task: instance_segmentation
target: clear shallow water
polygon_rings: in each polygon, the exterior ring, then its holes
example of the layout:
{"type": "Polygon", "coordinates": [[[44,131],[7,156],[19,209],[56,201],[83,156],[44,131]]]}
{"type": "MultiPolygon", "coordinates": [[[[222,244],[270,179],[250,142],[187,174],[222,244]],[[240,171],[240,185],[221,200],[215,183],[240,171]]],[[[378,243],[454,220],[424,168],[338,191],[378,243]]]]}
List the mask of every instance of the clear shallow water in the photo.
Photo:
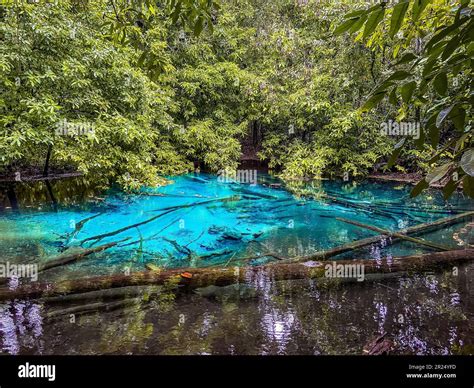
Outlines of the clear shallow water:
{"type": "MultiPolygon", "coordinates": [[[[165,268],[227,264],[231,259],[232,265],[261,264],[272,259],[263,255],[270,252],[286,257],[309,254],[375,235],[371,231],[339,221],[335,217],[341,217],[391,230],[401,229],[472,209],[472,202],[458,195],[446,203],[437,190],[415,199],[409,199],[409,186],[373,182],[351,183],[325,181],[286,188],[269,186],[282,183],[267,175],[261,174],[257,185],[222,182],[215,176],[203,174],[174,177],[174,183],[158,189],[144,189],[142,195],[128,195],[113,189],[71,200],[71,195],[84,190],[77,189],[53,203],[44,199],[38,202],[19,199],[19,209],[6,208],[0,214],[0,249],[11,261],[42,260],[72,246],[92,247],[102,244],[128,239],[110,250],[68,267],[68,271],[78,271],[81,275],[116,272],[130,266],[134,270],[142,270],[147,262],[165,268]],[[86,240],[92,237],[144,222],[162,214],[152,221],[99,240],[86,240]],[[332,196],[367,208],[356,208],[320,198],[320,194],[332,196]],[[89,217],[94,217],[75,234],[76,225],[89,217]],[[239,260],[255,256],[255,260],[239,260]]],[[[377,258],[381,256],[411,254],[419,251],[419,247],[410,243],[399,243],[389,247],[373,246],[352,255],[377,258]]],[[[460,226],[453,226],[425,237],[454,247],[459,243],[451,236],[460,226]]],[[[56,189],[61,194],[65,187],[56,189]]]]}
{"type": "MultiPolygon", "coordinates": [[[[146,287],[140,297],[125,299],[132,304],[104,311],[90,311],[72,316],[64,309],[81,305],[77,303],[46,304],[40,301],[15,300],[0,305],[0,352],[14,354],[129,354],[361,354],[365,344],[384,331],[396,344],[395,353],[432,354],[474,353],[474,266],[466,265],[459,268],[459,277],[447,272],[352,285],[321,286],[312,281],[275,282],[270,279],[255,279],[255,284],[245,287],[211,287],[191,293],[174,293],[161,290],[158,296],[150,297],[152,290],[146,287]]],[[[77,180],[51,182],[50,191],[43,184],[19,185],[15,188],[17,207],[12,209],[11,193],[0,198],[0,249],[2,261],[23,262],[43,260],[88,238],[147,220],[166,211],[161,209],[194,203],[199,205],[180,208],[148,223],[101,240],[97,245],[130,237],[124,244],[139,241],[135,244],[114,248],[63,268],[57,268],[40,275],[40,281],[120,272],[130,266],[135,270],[143,270],[146,263],[167,267],[226,265],[260,264],[273,259],[266,257],[243,262],[239,258],[275,252],[284,257],[307,254],[373,235],[372,232],[338,221],[335,216],[394,230],[472,209],[472,202],[457,195],[446,204],[436,190],[418,198],[409,200],[409,186],[370,182],[361,183],[323,182],[270,188],[270,184],[281,183],[267,175],[259,175],[259,185],[221,183],[213,176],[202,174],[174,178],[174,184],[154,190],[149,189],[141,195],[128,195],[116,190],[103,191],[77,180]],[[360,209],[317,198],[322,193],[371,207],[360,209]],[[76,235],[73,229],[80,221],[95,215],[76,235]],[[205,202],[224,198],[233,200],[205,202]]],[[[418,252],[419,248],[409,243],[399,243],[392,246],[377,245],[352,253],[350,257],[383,257],[418,252]]],[[[460,242],[453,239],[453,232],[460,232],[461,242],[470,236],[458,225],[424,236],[428,240],[455,246],[460,242]]],[[[81,244],[87,248],[93,241],[81,244]]]]}

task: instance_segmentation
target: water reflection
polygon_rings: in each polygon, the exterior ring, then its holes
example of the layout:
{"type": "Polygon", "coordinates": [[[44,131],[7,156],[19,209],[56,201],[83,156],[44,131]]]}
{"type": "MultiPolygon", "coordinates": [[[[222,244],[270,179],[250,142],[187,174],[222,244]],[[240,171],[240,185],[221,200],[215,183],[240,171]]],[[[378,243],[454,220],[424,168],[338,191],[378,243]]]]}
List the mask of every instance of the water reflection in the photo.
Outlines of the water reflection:
{"type": "Polygon", "coordinates": [[[255,293],[236,291],[235,287],[222,290],[217,288],[198,293],[178,293],[176,297],[165,292],[159,297],[141,298],[131,306],[114,310],[92,311],[79,317],[72,323],[68,314],[52,320],[47,318],[51,313],[70,305],[41,305],[32,302],[16,301],[0,306],[0,331],[2,352],[13,354],[29,353],[46,354],[288,354],[361,354],[365,344],[384,333],[394,343],[393,354],[472,354],[474,347],[472,288],[471,280],[474,275],[474,263],[460,268],[459,276],[454,276],[449,272],[398,278],[357,284],[320,284],[307,280],[275,282],[259,274],[250,280],[255,293]]]}
{"type": "Polygon", "coordinates": [[[41,354],[43,347],[43,341],[41,337],[43,333],[43,322],[41,312],[41,307],[39,304],[27,301],[16,300],[5,304],[0,304],[0,331],[2,342],[1,348],[4,353],[13,354],[26,353],[31,352],[41,354]]]}

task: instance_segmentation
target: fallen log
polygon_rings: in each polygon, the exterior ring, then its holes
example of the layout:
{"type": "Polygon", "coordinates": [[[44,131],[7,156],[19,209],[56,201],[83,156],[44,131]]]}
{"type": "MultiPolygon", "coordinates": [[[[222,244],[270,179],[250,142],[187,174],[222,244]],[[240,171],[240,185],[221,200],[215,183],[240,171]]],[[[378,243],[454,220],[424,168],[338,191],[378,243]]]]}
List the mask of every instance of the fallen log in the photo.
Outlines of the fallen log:
{"type": "Polygon", "coordinates": [[[424,205],[417,204],[416,206],[410,205],[397,204],[397,203],[393,204],[386,202],[375,201],[371,205],[385,209],[399,209],[404,211],[424,213],[434,213],[445,214],[449,213],[454,214],[462,213],[470,210],[469,209],[455,208],[447,208],[439,209],[432,207],[424,205]]]}
{"type": "Polygon", "coordinates": [[[65,309],[55,310],[47,313],[45,317],[46,320],[51,320],[62,317],[67,316],[69,320],[71,314],[74,315],[81,315],[93,313],[98,312],[108,312],[127,307],[139,305],[141,302],[134,299],[126,299],[117,301],[109,302],[98,302],[66,308],[65,309]]]}
{"type": "Polygon", "coordinates": [[[198,202],[196,203],[187,204],[169,207],[151,211],[153,212],[160,211],[164,212],[148,219],[134,224],[123,227],[114,231],[90,237],[87,238],[81,241],[80,245],[82,245],[86,242],[90,241],[94,241],[94,244],[103,239],[109,237],[119,234],[127,230],[138,227],[156,220],[157,219],[170,213],[183,208],[187,208],[197,206],[208,203],[218,201],[223,202],[230,201],[234,201],[239,199],[239,197],[231,196],[233,197],[227,197],[198,202]]]}
{"type": "Polygon", "coordinates": [[[326,194],[321,194],[321,198],[326,199],[332,202],[339,204],[343,206],[362,210],[367,212],[372,213],[378,214],[384,216],[384,217],[395,218],[395,215],[391,212],[384,210],[374,208],[369,205],[362,204],[339,198],[326,194]]]}
{"type": "Polygon", "coordinates": [[[224,250],[213,252],[201,255],[200,256],[199,258],[202,259],[209,259],[215,257],[226,255],[233,253],[233,250],[228,249],[224,249],[224,250]]]}
{"type": "Polygon", "coordinates": [[[66,245],[73,239],[78,235],[87,222],[103,214],[104,213],[98,213],[94,215],[86,218],[76,223],[74,231],[66,236],[66,241],[65,245],[66,245]]]}
{"type": "Polygon", "coordinates": [[[234,191],[244,194],[250,195],[255,197],[259,197],[265,199],[276,199],[278,198],[272,195],[262,193],[252,190],[240,187],[235,187],[235,186],[231,189],[234,191]]]}
{"type": "MultiPolygon", "coordinates": [[[[294,262],[301,262],[311,260],[323,260],[373,244],[378,242],[387,237],[383,235],[379,235],[359,240],[340,246],[327,250],[314,253],[309,255],[301,256],[283,260],[281,262],[291,263],[294,262]]],[[[437,221],[420,224],[400,231],[398,232],[406,235],[419,235],[431,232],[440,228],[460,223],[474,216],[474,211],[471,211],[450,217],[443,218],[437,221]]],[[[392,240],[392,243],[401,240],[395,236],[392,240]]]]}
{"type": "Polygon", "coordinates": [[[383,209],[393,210],[398,209],[415,212],[434,213],[440,213],[444,214],[449,213],[460,213],[470,211],[470,209],[455,208],[443,206],[443,208],[437,208],[433,206],[425,205],[417,203],[408,204],[408,205],[398,201],[394,202],[383,201],[370,199],[360,199],[350,198],[339,193],[327,190],[324,191],[330,195],[336,196],[345,200],[352,201],[366,201],[362,205],[366,204],[367,206],[374,207],[379,207],[383,209]]]}
{"type": "Polygon", "coordinates": [[[157,232],[150,236],[146,238],[142,238],[131,242],[126,244],[123,244],[119,246],[120,248],[133,245],[147,241],[150,241],[158,238],[155,237],[157,236],[165,230],[177,222],[178,222],[181,217],[178,217],[165,226],[157,232]]]}
{"type": "Polygon", "coordinates": [[[211,203],[216,202],[229,202],[236,201],[240,200],[240,196],[229,196],[231,197],[216,198],[204,201],[196,202],[191,203],[187,204],[172,206],[159,209],[152,210],[149,212],[166,211],[175,210],[185,208],[193,207],[211,203]]]}
{"type": "Polygon", "coordinates": [[[130,238],[126,238],[119,241],[105,244],[94,248],[90,248],[86,249],[81,247],[74,247],[70,248],[59,255],[49,260],[44,263],[39,264],[38,273],[49,269],[67,264],[78,261],[94,253],[100,252],[115,246],[121,242],[128,240],[130,238]]]}
{"type": "Polygon", "coordinates": [[[370,212],[395,219],[396,219],[396,215],[410,218],[411,220],[420,221],[418,217],[411,213],[426,213],[455,214],[463,213],[471,209],[444,210],[433,210],[432,208],[421,205],[415,207],[403,205],[395,203],[394,204],[386,202],[374,201],[360,203],[354,202],[357,199],[348,198],[338,193],[334,193],[329,191],[325,193],[320,194],[321,198],[325,198],[331,201],[345,206],[370,212]],[[430,210],[420,210],[422,209],[432,209],[430,210]]]}
{"type": "MultiPolygon", "coordinates": [[[[46,176],[42,175],[26,176],[21,176],[20,182],[28,182],[39,181],[54,180],[70,178],[83,176],[83,173],[79,172],[75,172],[71,173],[55,174],[46,176]]],[[[11,177],[7,176],[0,176],[0,182],[18,182],[15,176],[11,177]]]]}
{"type": "Polygon", "coordinates": [[[207,198],[211,198],[213,197],[207,196],[203,196],[199,194],[191,195],[170,194],[166,193],[159,193],[145,192],[141,192],[137,194],[137,196],[150,197],[161,197],[182,198],[191,198],[196,199],[207,198]]]}
{"type": "Polygon", "coordinates": [[[52,304],[75,303],[79,303],[92,300],[105,300],[121,298],[138,297],[148,298],[157,296],[163,293],[164,289],[163,286],[133,286],[98,290],[89,292],[51,297],[47,297],[37,300],[40,302],[48,305],[52,304]]]}
{"type": "MultiPolygon", "coordinates": [[[[62,296],[46,297],[37,299],[37,302],[47,305],[62,305],[71,303],[76,304],[100,301],[105,301],[128,298],[141,298],[142,301],[149,301],[166,293],[172,292],[180,289],[179,285],[172,285],[171,283],[169,287],[149,285],[120,287],[67,295],[62,296]]],[[[377,282],[381,280],[389,280],[406,275],[406,273],[400,272],[392,273],[370,274],[365,276],[364,282],[377,282]]],[[[245,284],[240,284],[236,283],[225,287],[209,286],[193,290],[202,296],[201,290],[206,290],[211,287],[220,290],[226,289],[227,287],[240,286],[255,288],[254,285],[250,286],[245,284]]],[[[341,280],[342,284],[346,283],[343,278],[341,280]]],[[[384,286],[384,284],[378,283],[377,284],[384,286]]],[[[350,278],[347,283],[351,283],[350,278]]],[[[186,292],[187,289],[182,290],[186,292]]]]}
{"type": "MultiPolygon", "coordinates": [[[[159,272],[151,271],[138,272],[127,275],[123,274],[94,277],[64,281],[53,283],[30,283],[12,290],[4,289],[0,290],[0,301],[16,299],[48,297],[130,286],[170,284],[169,282],[191,289],[212,285],[219,286],[225,286],[238,283],[251,285],[255,283],[258,285],[264,277],[272,281],[304,279],[326,279],[326,266],[324,262],[308,262],[304,263],[277,264],[260,266],[177,269],[159,272]]],[[[372,260],[339,260],[336,264],[349,265],[361,265],[364,270],[364,274],[373,274],[407,272],[424,272],[430,270],[437,270],[474,259],[474,249],[466,249],[393,258],[389,261],[385,260],[378,261],[372,260]]],[[[345,281],[359,280],[346,278],[345,281]]]]}
{"type": "Polygon", "coordinates": [[[110,237],[121,233],[130,229],[139,227],[140,226],[151,222],[159,218],[176,210],[178,209],[172,209],[158,215],[150,218],[144,221],[127,226],[121,228],[114,231],[94,236],[86,238],[80,242],[80,245],[82,245],[86,242],[91,241],[95,241],[95,243],[107,237],[110,237]]]}
{"type": "Polygon", "coordinates": [[[185,245],[186,249],[190,245],[196,242],[197,241],[204,235],[205,231],[204,229],[198,236],[199,237],[197,237],[186,244],[185,245]]]}
{"type": "Polygon", "coordinates": [[[206,184],[209,183],[209,180],[205,179],[195,176],[184,176],[185,178],[190,180],[197,181],[197,182],[206,184]]]}
{"type": "Polygon", "coordinates": [[[77,233],[82,230],[82,229],[86,223],[95,218],[103,214],[104,213],[98,213],[94,215],[93,215],[82,220],[78,222],[75,226],[75,232],[77,233]]]}
{"type": "Polygon", "coordinates": [[[336,217],[336,220],[353,225],[370,230],[380,233],[389,237],[394,237],[414,243],[422,245],[439,250],[446,251],[452,250],[452,248],[446,246],[416,238],[410,237],[400,233],[392,231],[387,230],[373,226],[342,218],[336,217]]]}

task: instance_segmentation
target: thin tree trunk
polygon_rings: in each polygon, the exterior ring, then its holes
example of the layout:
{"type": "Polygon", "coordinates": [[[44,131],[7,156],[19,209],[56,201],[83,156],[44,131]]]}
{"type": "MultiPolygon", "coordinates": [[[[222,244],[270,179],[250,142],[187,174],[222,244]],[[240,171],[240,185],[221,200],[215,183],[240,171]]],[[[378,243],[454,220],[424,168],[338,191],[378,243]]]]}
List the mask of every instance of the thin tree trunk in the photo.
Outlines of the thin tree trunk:
{"type": "Polygon", "coordinates": [[[49,173],[50,157],[51,159],[52,150],[52,146],[51,143],[48,147],[45,163],[43,171],[43,177],[47,177],[49,173]]]}
{"type": "Polygon", "coordinates": [[[19,210],[18,201],[15,190],[15,184],[13,183],[8,183],[7,186],[7,190],[6,192],[11,206],[13,210],[19,210]]]}
{"type": "Polygon", "coordinates": [[[76,262],[94,253],[98,253],[115,246],[121,242],[128,240],[123,238],[122,240],[106,244],[93,248],[85,249],[80,247],[76,247],[70,248],[59,255],[39,265],[38,273],[52,268],[53,268],[74,262],[76,262]]]}
{"type": "Polygon", "coordinates": [[[49,195],[51,200],[51,202],[54,212],[57,212],[57,200],[54,195],[51,184],[49,180],[45,180],[45,184],[49,195]]]}

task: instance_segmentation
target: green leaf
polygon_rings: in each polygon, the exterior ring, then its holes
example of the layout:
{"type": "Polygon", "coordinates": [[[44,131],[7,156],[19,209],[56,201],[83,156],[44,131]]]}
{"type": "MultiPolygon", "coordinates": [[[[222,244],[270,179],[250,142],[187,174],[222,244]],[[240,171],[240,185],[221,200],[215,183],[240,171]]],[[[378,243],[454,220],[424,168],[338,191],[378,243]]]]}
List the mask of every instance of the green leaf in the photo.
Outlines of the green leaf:
{"type": "Polygon", "coordinates": [[[449,115],[449,117],[453,122],[455,128],[461,131],[465,130],[464,129],[465,123],[466,113],[465,109],[459,106],[455,106],[452,110],[449,115]]]}
{"type": "Polygon", "coordinates": [[[393,81],[390,81],[386,80],[376,87],[371,93],[371,95],[377,94],[381,92],[387,91],[389,88],[395,84],[393,81]]]}
{"type": "Polygon", "coordinates": [[[394,166],[404,146],[407,139],[405,136],[397,145],[396,145],[388,162],[386,167],[389,169],[394,166]]]}
{"type": "Polygon", "coordinates": [[[393,10],[389,34],[389,35],[392,39],[398,31],[399,31],[403,21],[408,8],[409,3],[407,2],[402,2],[398,4],[393,8],[393,10]]]}
{"type": "Polygon", "coordinates": [[[438,94],[442,96],[446,95],[447,92],[448,82],[447,76],[446,72],[440,72],[435,78],[433,82],[434,87],[438,94]]]}
{"type": "Polygon", "coordinates": [[[436,163],[439,159],[443,153],[444,153],[455,143],[456,139],[454,139],[452,140],[443,146],[443,148],[437,152],[436,153],[431,159],[429,159],[427,163],[430,164],[436,163]]]}
{"type": "Polygon", "coordinates": [[[455,106],[451,106],[449,107],[444,109],[440,111],[436,119],[436,127],[440,129],[441,125],[447,117],[453,108],[455,106]]]}
{"type": "Polygon", "coordinates": [[[365,28],[363,34],[364,39],[368,37],[371,33],[373,33],[379,24],[383,19],[385,12],[385,8],[381,8],[371,13],[373,14],[371,14],[368,18],[367,23],[366,21],[365,28]]]}
{"type": "Polygon", "coordinates": [[[459,46],[460,41],[460,37],[458,36],[454,36],[449,42],[446,46],[444,50],[442,55],[442,59],[443,61],[450,57],[453,53],[459,46]]]}
{"type": "Polygon", "coordinates": [[[394,65],[396,66],[410,62],[417,58],[417,57],[415,54],[411,53],[407,53],[394,65]]]}
{"type": "Polygon", "coordinates": [[[360,30],[360,29],[367,19],[367,15],[364,15],[360,17],[357,22],[353,24],[353,25],[349,30],[350,33],[354,33],[360,30]]]}
{"type": "Polygon", "coordinates": [[[349,13],[345,15],[344,16],[345,19],[352,19],[356,17],[359,17],[367,13],[367,10],[357,10],[359,11],[354,11],[349,13]]]}
{"type": "Polygon", "coordinates": [[[432,147],[435,148],[438,146],[440,137],[440,132],[439,127],[437,127],[437,126],[433,124],[429,126],[429,134],[431,142],[432,147]]]}
{"type": "Polygon", "coordinates": [[[415,22],[419,19],[422,13],[429,3],[430,0],[415,0],[413,5],[412,12],[412,20],[415,22]]]}
{"type": "Polygon", "coordinates": [[[429,183],[430,185],[435,183],[442,179],[448,172],[453,164],[450,162],[440,166],[439,166],[430,171],[425,178],[425,181],[429,183]]]}
{"type": "Polygon", "coordinates": [[[474,177],[474,149],[469,149],[463,154],[459,163],[460,167],[462,168],[465,173],[472,177],[474,177]]]}
{"type": "Polygon", "coordinates": [[[412,190],[410,194],[410,195],[412,198],[418,196],[421,192],[429,187],[429,183],[424,179],[419,182],[415,186],[412,190]]]}
{"type": "Polygon", "coordinates": [[[153,5],[151,4],[149,4],[148,8],[151,14],[155,16],[156,15],[156,11],[153,5]]]}
{"type": "Polygon", "coordinates": [[[197,20],[194,27],[194,34],[195,36],[199,36],[203,29],[204,21],[203,17],[199,16],[197,20]]]}
{"type": "Polygon", "coordinates": [[[360,18],[358,17],[354,18],[352,18],[345,21],[336,28],[333,33],[335,34],[333,35],[339,35],[349,30],[360,18]]]}
{"type": "Polygon", "coordinates": [[[386,93],[386,91],[382,91],[382,92],[377,93],[370,97],[361,108],[362,111],[367,111],[371,109],[376,105],[385,97],[386,93]]]}
{"type": "Polygon", "coordinates": [[[428,56],[429,61],[433,59],[439,60],[440,59],[440,55],[445,49],[448,43],[448,41],[444,40],[440,42],[429,48],[426,52],[428,56]]]}
{"type": "Polygon", "coordinates": [[[175,5],[173,13],[171,14],[172,22],[175,23],[176,23],[179,18],[179,17],[181,13],[182,2],[181,1],[177,1],[176,6],[175,5]]]}
{"type": "Polygon", "coordinates": [[[434,58],[427,61],[423,69],[422,76],[425,78],[432,78],[428,76],[432,71],[434,67],[434,66],[437,62],[438,58],[434,58]]]}
{"type": "Polygon", "coordinates": [[[449,199],[454,192],[457,188],[461,180],[454,181],[456,180],[451,179],[445,186],[443,189],[443,196],[445,200],[449,199]]]}
{"type": "Polygon", "coordinates": [[[424,128],[420,128],[420,135],[418,139],[415,139],[414,143],[418,150],[423,151],[424,151],[425,147],[426,136],[424,128]]]}
{"type": "Polygon", "coordinates": [[[474,198],[474,178],[470,176],[466,175],[463,179],[463,190],[465,194],[471,198],[474,198]]]}
{"type": "Polygon", "coordinates": [[[403,70],[398,70],[400,71],[395,71],[385,82],[396,80],[402,80],[407,78],[411,76],[412,74],[408,72],[403,70]]]}
{"type": "Polygon", "coordinates": [[[408,104],[410,101],[416,88],[417,84],[415,81],[412,81],[405,84],[401,87],[401,91],[400,91],[403,101],[408,104]]]}
{"type": "Polygon", "coordinates": [[[437,43],[449,35],[461,26],[466,20],[467,19],[460,19],[452,24],[441,29],[437,34],[432,37],[428,43],[427,43],[425,48],[427,52],[430,52],[431,48],[437,43]]]}
{"type": "Polygon", "coordinates": [[[397,105],[398,104],[397,91],[397,87],[394,87],[390,93],[389,96],[389,103],[393,105],[397,105]]]}

